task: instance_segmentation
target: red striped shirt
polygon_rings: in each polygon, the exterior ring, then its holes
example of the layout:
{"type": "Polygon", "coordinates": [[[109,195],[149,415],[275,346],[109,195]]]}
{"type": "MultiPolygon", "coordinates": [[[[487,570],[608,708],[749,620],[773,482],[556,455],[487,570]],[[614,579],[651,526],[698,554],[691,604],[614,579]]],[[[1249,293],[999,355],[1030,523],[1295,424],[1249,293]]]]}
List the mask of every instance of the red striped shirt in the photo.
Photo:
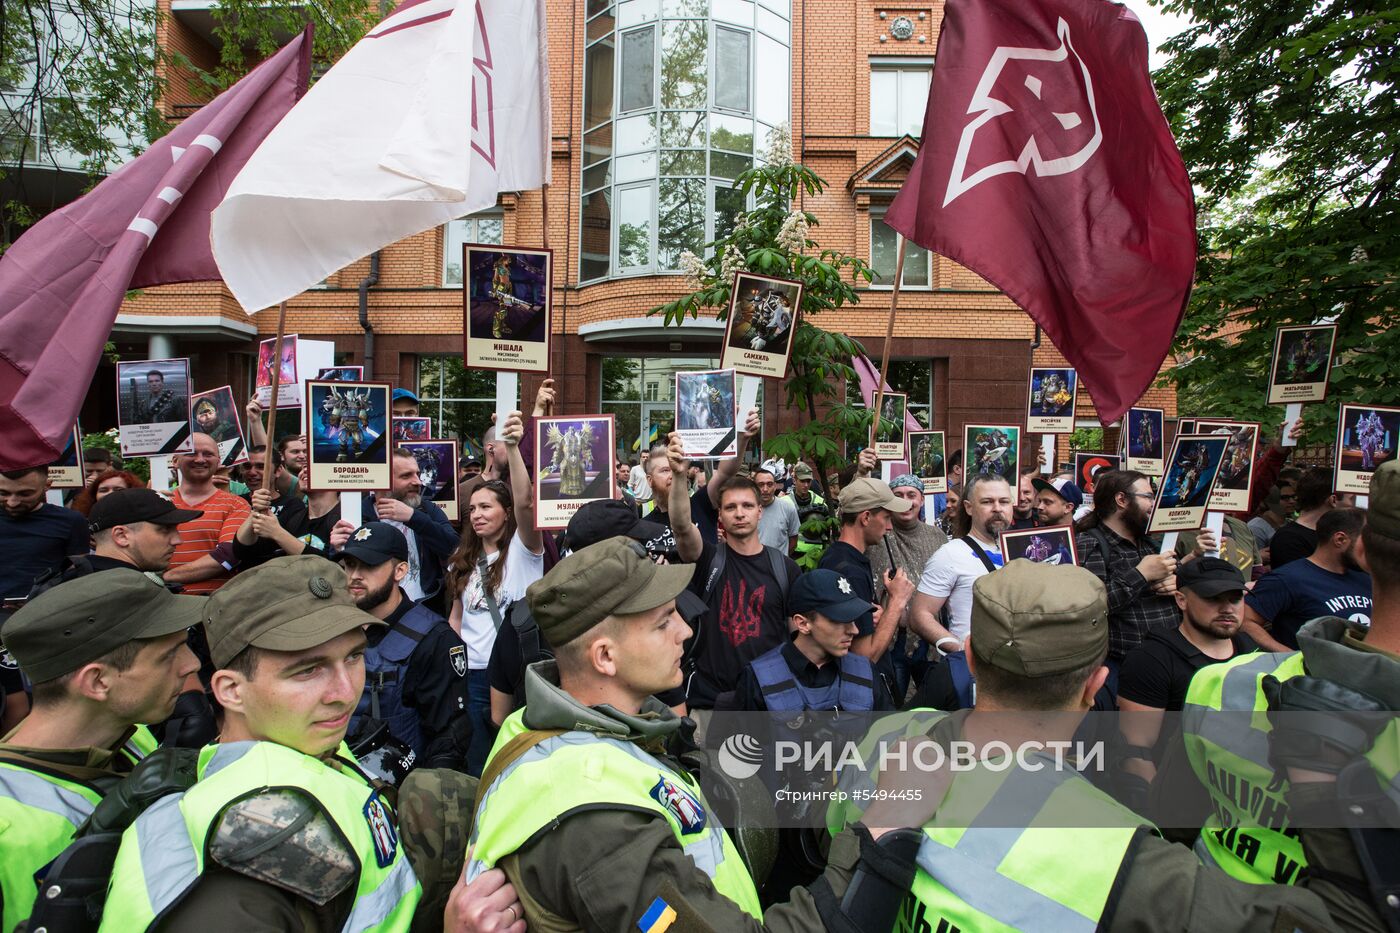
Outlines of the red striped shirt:
{"type": "MultiPolygon", "coordinates": [[[[224,490],[217,490],[212,496],[196,505],[187,505],[177,489],[172,491],[172,500],[178,508],[202,510],[204,514],[200,518],[178,525],[180,540],[171,559],[171,568],[184,565],[208,554],[220,543],[231,543],[241,525],[250,512],[250,507],[241,497],[224,490]]],[[[184,585],[183,592],[187,594],[206,595],[218,590],[232,575],[225,573],[212,579],[184,585]]]]}

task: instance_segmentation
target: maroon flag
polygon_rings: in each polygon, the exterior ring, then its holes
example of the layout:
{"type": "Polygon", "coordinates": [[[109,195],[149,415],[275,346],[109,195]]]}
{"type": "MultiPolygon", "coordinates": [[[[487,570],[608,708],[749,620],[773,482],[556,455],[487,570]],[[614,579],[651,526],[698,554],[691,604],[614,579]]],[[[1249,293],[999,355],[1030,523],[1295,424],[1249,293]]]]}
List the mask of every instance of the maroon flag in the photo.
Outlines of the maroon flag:
{"type": "Polygon", "coordinates": [[[61,453],[128,288],[220,278],[209,247],[210,214],[253,151],[307,89],[312,30],[308,28],[277,53],[78,200],[42,219],[11,246],[0,261],[0,470],[50,463],[61,453]]]}
{"type": "Polygon", "coordinates": [[[1182,317],[1193,279],[1196,253],[1195,210],[1190,181],[1152,87],[1147,65],[1148,49],[1142,25],[1126,7],[1104,0],[947,0],[920,150],[909,178],[886,215],[886,222],[912,241],[963,264],[999,288],[1038,323],[1081,376],[1105,425],[1121,417],[1140,397],[1156,375],[1182,317]]]}

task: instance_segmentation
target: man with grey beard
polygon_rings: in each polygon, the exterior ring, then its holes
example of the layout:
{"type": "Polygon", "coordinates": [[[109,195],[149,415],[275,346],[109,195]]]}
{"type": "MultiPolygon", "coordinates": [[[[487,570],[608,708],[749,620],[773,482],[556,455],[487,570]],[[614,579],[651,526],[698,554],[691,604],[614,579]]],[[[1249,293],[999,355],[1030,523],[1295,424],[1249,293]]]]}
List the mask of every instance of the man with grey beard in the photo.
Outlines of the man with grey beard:
{"type": "MultiPolygon", "coordinates": [[[[408,572],[400,585],[409,598],[416,602],[431,601],[441,592],[445,563],[458,544],[458,536],[439,506],[423,497],[418,463],[411,450],[394,448],[391,461],[391,488],[387,494],[370,494],[366,499],[364,514],[392,525],[402,532],[408,543],[408,572]]],[[[331,532],[331,556],[345,548],[350,535],[357,529],[342,519],[331,532]]]]}

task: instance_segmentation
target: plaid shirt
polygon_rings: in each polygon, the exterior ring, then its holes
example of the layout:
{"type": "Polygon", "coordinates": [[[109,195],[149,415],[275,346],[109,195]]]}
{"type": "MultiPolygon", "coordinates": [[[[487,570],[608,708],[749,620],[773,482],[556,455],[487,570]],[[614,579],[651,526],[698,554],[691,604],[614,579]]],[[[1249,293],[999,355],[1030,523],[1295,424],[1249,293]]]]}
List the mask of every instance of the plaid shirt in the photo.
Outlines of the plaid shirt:
{"type": "Polygon", "coordinates": [[[1181,616],[1173,597],[1155,594],[1136,566],[1145,557],[1159,552],[1155,537],[1145,536],[1136,543],[1125,540],[1106,526],[1098,525],[1110,546],[1108,555],[1104,554],[1096,533],[1081,533],[1075,538],[1080,564],[1100,579],[1107,589],[1109,620],[1109,658],[1120,662],[1127,652],[1141,643],[1151,630],[1173,628],[1180,624],[1181,616]]]}

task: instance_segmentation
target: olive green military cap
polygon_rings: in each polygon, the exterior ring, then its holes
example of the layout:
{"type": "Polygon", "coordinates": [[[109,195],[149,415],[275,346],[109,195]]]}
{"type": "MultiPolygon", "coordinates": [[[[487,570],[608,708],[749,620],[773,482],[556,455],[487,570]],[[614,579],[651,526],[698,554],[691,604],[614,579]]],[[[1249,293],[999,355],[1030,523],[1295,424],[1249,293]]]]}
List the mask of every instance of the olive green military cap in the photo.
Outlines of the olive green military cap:
{"type": "Polygon", "coordinates": [[[357,607],[348,591],[345,572],[325,558],[313,555],[278,557],[234,577],[207,599],[204,622],[214,665],[224,667],[248,646],[277,651],[300,651],[320,645],[342,634],[369,625],[385,624],[357,607]]]}
{"type": "Polygon", "coordinates": [[[1107,593],[1100,579],[1081,567],[1044,564],[1018,558],[995,572],[979,577],[974,584],[970,628],[972,647],[978,665],[990,665],[1019,676],[1034,678],[1066,673],[1083,668],[1104,655],[1108,642],[1107,593]]]}
{"type": "Polygon", "coordinates": [[[69,674],[133,640],[156,638],[177,633],[200,623],[205,601],[202,597],[176,595],[146,573],[122,568],[87,574],[61,584],[31,600],[4,624],[3,642],[30,680],[38,684],[69,674]]]}
{"type": "Polygon", "coordinates": [[[1373,474],[1369,486],[1369,504],[1367,512],[1367,524],[1372,531],[1387,538],[1400,540],[1400,461],[1391,460],[1381,465],[1373,474]]]}
{"type": "Polygon", "coordinates": [[[695,565],[664,565],[655,563],[639,543],[627,537],[617,536],[583,548],[560,561],[545,576],[528,587],[526,597],[532,613],[548,642],[557,647],[567,643],[584,634],[609,615],[624,615],[652,610],[676,598],[691,581],[695,565]]]}

